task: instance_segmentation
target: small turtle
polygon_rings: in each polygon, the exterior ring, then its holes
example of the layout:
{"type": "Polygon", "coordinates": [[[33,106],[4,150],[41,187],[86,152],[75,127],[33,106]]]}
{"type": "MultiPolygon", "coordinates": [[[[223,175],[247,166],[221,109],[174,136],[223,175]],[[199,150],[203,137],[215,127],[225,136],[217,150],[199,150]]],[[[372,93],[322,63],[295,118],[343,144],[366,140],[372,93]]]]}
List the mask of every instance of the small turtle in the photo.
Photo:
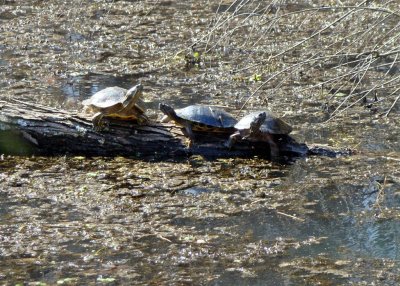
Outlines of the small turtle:
{"type": "Polygon", "coordinates": [[[190,138],[190,146],[194,138],[193,131],[200,132],[223,133],[230,133],[234,132],[234,125],[238,122],[232,115],[220,108],[204,105],[193,105],[180,109],[174,110],[172,107],[165,104],[160,104],[159,108],[165,115],[161,121],[166,122],[173,120],[177,124],[183,127],[185,135],[190,138]]]}
{"type": "Polygon", "coordinates": [[[142,94],[143,87],[140,83],[128,90],[116,86],[112,87],[108,87],[96,93],[89,98],[83,101],[82,104],[96,113],[92,119],[93,125],[95,129],[101,129],[102,125],[101,121],[104,117],[128,120],[136,120],[140,123],[147,121],[147,117],[144,114],[144,108],[138,105],[138,101],[142,94]]]}
{"type": "Polygon", "coordinates": [[[279,153],[279,149],[274,137],[274,135],[285,135],[289,134],[292,130],[291,126],[281,119],[273,115],[273,113],[269,111],[260,111],[251,113],[243,117],[235,126],[236,132],[230,136],[229,140],[225,143],[227,147],[231,148],[237,140],[247,140],[255,142],[266,142],[269,144],[271,152],[271,157],[277,157],[279,153]]]}

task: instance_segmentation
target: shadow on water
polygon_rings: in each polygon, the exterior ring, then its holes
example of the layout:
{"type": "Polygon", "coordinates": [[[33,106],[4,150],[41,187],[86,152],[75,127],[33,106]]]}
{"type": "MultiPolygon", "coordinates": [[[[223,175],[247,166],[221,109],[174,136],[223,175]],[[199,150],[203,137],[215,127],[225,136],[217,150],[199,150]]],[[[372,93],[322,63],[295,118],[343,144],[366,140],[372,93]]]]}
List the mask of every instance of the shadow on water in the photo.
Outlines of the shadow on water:
{"type": "Polygon", "coordinates": [[[9,154],[26,156],[29,155],[34,154],[35,146],[31,145],[33,144],[28,143],[28,140],[21,135],[12,131],[0,131],[0,154],[9,154]]]}

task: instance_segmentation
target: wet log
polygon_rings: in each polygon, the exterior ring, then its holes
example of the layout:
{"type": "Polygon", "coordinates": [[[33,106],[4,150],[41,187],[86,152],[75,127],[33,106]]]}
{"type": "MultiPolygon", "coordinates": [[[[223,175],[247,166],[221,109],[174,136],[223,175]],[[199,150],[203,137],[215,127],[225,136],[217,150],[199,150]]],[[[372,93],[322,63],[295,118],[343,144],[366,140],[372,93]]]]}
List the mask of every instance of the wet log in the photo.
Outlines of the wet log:
{"type": "MultiPolygon", "coordinates": [[[[269,156],[269,148],[267,143],[240,142],[230,150],[224,146],[227,137],[214,137],[209,134],[198,136],[193,148],[187,149],[187,141],[180,128],[174,125],[157,122],[151,122],[145,125],[139,125],[130,122],[110,121],[108,128],[100,132],[94,131],[89,115],[57,109],[32,103],[13,100],[0,101],[0,154],[70,155],[101,156],[115,156],[165,158],[172,158],[176,159],[185,158],[191,155],[202,155],[208,157],[230,157],[269,156]]],[[[286,157],[300,157],[312,153],[306,145],[298,143],[292,138],[288,136],[277,138],[282,155],[286,157]]]]}
{"type": "Polygon", "coordinates": [[[24,154],[57,155],[63,154],[95,156],[114,156],[119,155],[136,157],[161,154],[168,157],[174,152],[184,151],[184,146],[179,139],[172,136],[173,132],[169,127],[156,123],[148,125],[138,125],[122,121],[120,125],[115,125],[111,122],[107,130],[97,132],[92,127],[91,116],[83,113],[71,112],[31,103],[14,100],[0,102],[0,129],[2,133],[0,139],[0,152],[7,154],[24,154]]]}

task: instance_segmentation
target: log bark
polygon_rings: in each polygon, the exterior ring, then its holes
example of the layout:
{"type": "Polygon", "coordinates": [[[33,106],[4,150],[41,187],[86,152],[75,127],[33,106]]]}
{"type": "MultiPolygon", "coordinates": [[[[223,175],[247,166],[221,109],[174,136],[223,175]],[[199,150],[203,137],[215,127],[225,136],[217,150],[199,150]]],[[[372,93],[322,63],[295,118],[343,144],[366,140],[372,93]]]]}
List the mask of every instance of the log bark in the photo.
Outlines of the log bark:
{"type": "MultiPolygon", "coordinates": [[[[5,154],[72,155],[99,156],[114,156],[118,155],[130,157],[172,158],[176,159],[185,158],[194,154],[209,157],[243,157],[258,156],[269,157],[269,148],[267,143],[261,142],[257,143],[243,142],[237,144],[230,150],[224,146],[227,137],[215,137],[210,134],[197,135],[194,147],[187,149],[187,141],[180,128],[172,124],[166,124],[158,122],[151,122],[145,125],[139,125],[129,122],[111,121],[107,130],[98,132],[93,129],[90,115],[67,111],[16,100],[0,101],[0,153],[5,154]]],[[[289,136],[282,136],[277,139],[283,157],[288,158],[305,156],[313,152],[304,144],[298,143],[289,136]]]]}

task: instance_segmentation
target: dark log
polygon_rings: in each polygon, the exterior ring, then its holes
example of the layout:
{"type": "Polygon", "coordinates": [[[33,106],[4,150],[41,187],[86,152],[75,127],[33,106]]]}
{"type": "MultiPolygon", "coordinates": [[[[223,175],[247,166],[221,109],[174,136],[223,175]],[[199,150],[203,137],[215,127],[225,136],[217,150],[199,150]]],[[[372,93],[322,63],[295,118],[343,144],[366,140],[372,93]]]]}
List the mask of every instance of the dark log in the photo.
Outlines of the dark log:
{"type": "MultiPolygon", "coordinates": [[[[238,157],[261,156],[269,158],[269,144],[242,142],[237,144],[230,150],[223,145],[227,137],[214,137],[209,134],[197,135],[194,147],[187,149],[186,140],[180,128],[174,125],[156,122],[152,122],[146,125],[139,125],[129,122],[111,121],[107,129],[100,132],[94,131],[89,115],[52,108],[31,103],[14,100],[0,102],[0,150],[1,154],[75,155],[96,156],[114,156],[118,155],[132,157],[172,158],[176,159],[185,158],[190,155],[202,155],[206,157],[238,157]]],[[[305,156],[311,152],[305,144],[297,143],[294,139],[288,136],[281,136],[278,140],[283,157],[288,158],[305,156]]]]}

